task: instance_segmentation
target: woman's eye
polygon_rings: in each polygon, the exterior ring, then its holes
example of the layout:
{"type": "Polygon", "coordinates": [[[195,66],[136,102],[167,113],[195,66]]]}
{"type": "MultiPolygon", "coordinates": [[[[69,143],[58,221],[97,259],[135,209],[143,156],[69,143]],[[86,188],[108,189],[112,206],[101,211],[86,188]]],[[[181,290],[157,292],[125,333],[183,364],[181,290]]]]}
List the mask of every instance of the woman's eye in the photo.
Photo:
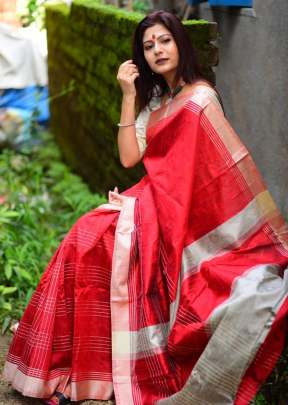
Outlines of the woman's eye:
{"type": "Polygon", "coordinates": [[[166,43],[170,42],[171,39],[170,38],[166,38],[162,40],[162,43],[166,43]]]}
{"type": "Polygon", "coordinates": [[[152,49],[153,45],[147,45],[144,47],[144,51],[145,49],[146,51],[152,49]]]}

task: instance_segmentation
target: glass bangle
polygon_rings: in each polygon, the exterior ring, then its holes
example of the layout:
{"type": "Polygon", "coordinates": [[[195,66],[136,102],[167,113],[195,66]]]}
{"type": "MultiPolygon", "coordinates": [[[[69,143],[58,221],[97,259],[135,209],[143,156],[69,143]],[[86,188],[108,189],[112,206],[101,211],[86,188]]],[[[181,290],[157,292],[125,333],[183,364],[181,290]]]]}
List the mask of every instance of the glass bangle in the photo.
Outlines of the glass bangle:
{"type": "Polygon", "coordinates": [[[128,124],[124,124],[118,123],[117,126],[120,127],[127,127],[135,125],[135,122],[128,124]]]}

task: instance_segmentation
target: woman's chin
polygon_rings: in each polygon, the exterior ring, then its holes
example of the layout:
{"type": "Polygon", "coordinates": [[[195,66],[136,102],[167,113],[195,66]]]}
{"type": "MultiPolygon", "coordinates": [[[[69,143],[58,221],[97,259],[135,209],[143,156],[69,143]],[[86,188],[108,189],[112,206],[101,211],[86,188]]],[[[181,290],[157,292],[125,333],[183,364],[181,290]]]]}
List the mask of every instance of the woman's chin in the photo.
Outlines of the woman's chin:
{"type": "Polygon", "coordinates": [[[170,73],[175,71],[175,69],[168,66],[163,65],[161,66],[157,66],[152,69],[154,73],[161,75],[165,75],[170,74],[170,73]]]}

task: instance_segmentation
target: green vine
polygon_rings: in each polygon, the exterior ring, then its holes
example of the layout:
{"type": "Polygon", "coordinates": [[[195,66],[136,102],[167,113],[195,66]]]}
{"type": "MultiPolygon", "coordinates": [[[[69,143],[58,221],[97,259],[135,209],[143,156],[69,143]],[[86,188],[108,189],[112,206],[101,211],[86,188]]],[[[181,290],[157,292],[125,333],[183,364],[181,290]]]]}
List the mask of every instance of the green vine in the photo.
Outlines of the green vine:
{"type": "Polygon", "coordinates": [[[35,22],[40,24],[41,28],[43,26],[44,16],[44,7],[48,0],[28,0],[26,5],[27,13],[21,16],[21,21],[23,25],[24,26],[28,26],[35,22]]]}

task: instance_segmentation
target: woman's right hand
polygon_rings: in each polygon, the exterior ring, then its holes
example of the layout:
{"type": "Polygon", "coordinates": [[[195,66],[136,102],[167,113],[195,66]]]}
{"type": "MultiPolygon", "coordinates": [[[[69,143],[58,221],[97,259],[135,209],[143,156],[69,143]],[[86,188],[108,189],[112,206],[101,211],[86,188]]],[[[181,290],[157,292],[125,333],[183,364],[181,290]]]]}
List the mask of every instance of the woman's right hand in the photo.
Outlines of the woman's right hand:
{"type": "Polygon", "coordinates": [[[131,95],[136,96],[135,80],[139,75],[138,69],[136,65],[134,64],[132,60],[128,60],[123,63],[119,67],[117,75],[117,79],[120,85],[123,95],[131,95]]]}

